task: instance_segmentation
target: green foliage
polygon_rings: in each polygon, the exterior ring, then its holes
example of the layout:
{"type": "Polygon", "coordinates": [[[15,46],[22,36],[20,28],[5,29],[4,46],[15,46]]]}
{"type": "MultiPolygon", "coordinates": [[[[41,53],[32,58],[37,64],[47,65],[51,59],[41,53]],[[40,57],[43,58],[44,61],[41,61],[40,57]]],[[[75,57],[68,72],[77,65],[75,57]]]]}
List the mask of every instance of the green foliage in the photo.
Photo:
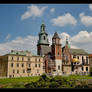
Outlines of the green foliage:
{"type": "Polygon", "coordinates": [[[50,80],[48,76],[45,75],[47,74],[43,74],[43,76],[42,74],[39,80],[40,81],[49,81],[50,80]]]}

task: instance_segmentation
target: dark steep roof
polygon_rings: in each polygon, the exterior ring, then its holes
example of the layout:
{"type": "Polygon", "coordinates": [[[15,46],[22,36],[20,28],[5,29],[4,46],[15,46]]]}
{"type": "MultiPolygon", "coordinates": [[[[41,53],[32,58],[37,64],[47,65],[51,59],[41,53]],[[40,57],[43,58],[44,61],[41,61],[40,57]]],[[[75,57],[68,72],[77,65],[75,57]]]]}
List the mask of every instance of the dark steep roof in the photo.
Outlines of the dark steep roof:
{"type": "Polygon", "coordinates": [[[60,39],[57,32],[55,32],[53,38],[59,38],[60,39]]]}

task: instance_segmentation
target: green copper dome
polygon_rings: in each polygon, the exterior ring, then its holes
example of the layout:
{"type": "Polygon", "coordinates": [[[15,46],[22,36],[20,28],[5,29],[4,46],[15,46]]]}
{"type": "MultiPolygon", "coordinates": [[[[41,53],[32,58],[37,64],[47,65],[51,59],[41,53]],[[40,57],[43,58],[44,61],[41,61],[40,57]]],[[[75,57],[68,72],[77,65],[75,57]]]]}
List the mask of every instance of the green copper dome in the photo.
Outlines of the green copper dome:
{"type": "Polygon", "coordinates": [[[40,29],[39,37],[38,44],[49,44],[48,37],[48,35],[45,31],[45,27],[46,27],[44,23],[42,23],[40,29]]]}

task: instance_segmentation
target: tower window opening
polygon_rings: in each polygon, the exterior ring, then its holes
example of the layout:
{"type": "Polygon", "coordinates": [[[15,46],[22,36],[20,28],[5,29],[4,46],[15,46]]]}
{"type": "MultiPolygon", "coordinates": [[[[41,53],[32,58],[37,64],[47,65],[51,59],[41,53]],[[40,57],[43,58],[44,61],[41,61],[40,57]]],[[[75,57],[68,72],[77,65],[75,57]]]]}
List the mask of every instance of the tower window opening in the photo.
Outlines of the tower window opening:
{"type": "Polygon", "coordinates": [[[44,35],[44,39],[45,41],[45,37],[44,35]]]}

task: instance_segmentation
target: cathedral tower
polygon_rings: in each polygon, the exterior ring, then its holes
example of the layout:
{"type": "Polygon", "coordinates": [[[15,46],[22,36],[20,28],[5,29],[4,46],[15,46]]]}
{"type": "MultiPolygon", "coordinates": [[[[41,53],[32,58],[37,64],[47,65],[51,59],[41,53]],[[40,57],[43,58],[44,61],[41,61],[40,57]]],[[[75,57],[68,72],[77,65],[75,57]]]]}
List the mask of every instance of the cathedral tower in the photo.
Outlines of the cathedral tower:
{"type": "Polygon", "coordinates": [[[55,63],[56,69],[56,73],[57,75],[61,75],[62,73],[62,50],[60,42],[60,39],[57,33],[58,32],[55,32],[53,37],[52,40],[51,53],[52,51],[52,58],[55,63]]]}
{"type": "Polygon", "coordinates": [[[47,52],[50,52],[49,42],[48,39],[48,34],[44,31],[47,31],[45,29],[45,25],[46,24],[42,23],[40,28],[39,39],[37,45],[37,54],[40,55],[44,55],[49,53],[47,52]]]}

